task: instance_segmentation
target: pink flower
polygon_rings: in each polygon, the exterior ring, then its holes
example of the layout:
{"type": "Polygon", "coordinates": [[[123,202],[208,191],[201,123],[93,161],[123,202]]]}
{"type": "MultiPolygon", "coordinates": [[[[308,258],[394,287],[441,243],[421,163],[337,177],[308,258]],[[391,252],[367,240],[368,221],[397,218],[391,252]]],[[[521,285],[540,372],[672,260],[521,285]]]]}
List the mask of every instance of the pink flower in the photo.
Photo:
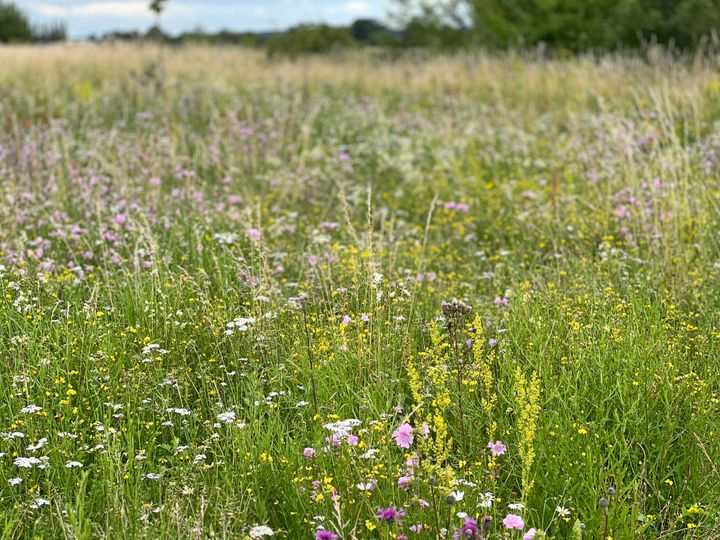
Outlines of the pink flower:
{"type": "Polygon", "coordinates": [[[495,456],[499,456],[505,454],[506,450],[506,446],[500,441],[496,441],[493,443],[492,441],[488,443],[487,448],[491,450],[491,451],[495,456]]]}
{"type": "Polygon", "coordinates": [[[524,522],[521,516],[513,514],[508,514],[503,520],[503,524],[506,528],[510,529],[514,529],[521,530],[524,528],[524,522]]]}
{"type": "Polygon", "coordinates": [[[536,529],[534,528],[530,528],[523,536],[523,540],[532,540],[534,539],[536,534],[536,529]]]}
{"type": "Polygon", "coordinates": [[[315,449],[311,447],[306,447],[303,452],[303,454],[306,458],[310,458],[314,457],[315,453],[315,449]]]}
{"type": "Polygon", "coordinates": [[[398,427],[393,433],[397,445],[402,448],[409,448],[412,443],[414,439],[412,425],[405,423],[398,427]]]}
{"type": "Polygon", "coordinates": [[[410,487],[410,483],[414,476],[410,475],[406,475],[401,477],[398,479],[398,486],[403,489],[403,490],[408,491],[410,487]]]}
{"type": "Polygon", "coordinates": [[[361,320],[364,322],[369,322],[370,319],[368,314],[364,313],[361,316],[361,320]]]}
{"type": "Polygon", "coordinates": [[[259,242],[261,239],[262,235],[260,230],[256,228],[248,228],[245,232],[245,236],[250,240],[253,242],[259,242]]]}
{"type": "Polygon", "coordinates": [[[127,219],[127,218],[124,214],[120,213],[115,216],[115,223],[119,225],[126,223],[127,219]]]}

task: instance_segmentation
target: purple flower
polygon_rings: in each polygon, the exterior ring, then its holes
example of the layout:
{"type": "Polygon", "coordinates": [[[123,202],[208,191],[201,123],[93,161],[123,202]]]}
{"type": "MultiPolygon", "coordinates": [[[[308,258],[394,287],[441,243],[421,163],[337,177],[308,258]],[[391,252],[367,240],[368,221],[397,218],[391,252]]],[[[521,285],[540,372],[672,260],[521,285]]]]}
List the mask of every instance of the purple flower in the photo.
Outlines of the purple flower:
{"type": "Polygon", "coordinates": [[[336,540],[338,537],[334,532],[320,529],[316,532],[315,537],[316,540],[336,540]]]}
{"type": "Polygon", "coordinates": [[[394,507],[390,507],[386,508],[380,508],[376,516],[379,520],[384,521],[389,524],[397,523],[398,525],[402,525],[401,517],[405,515],[405,510],[399,510],[394,507]]]}
{"type": "Polygon", "coordinates": [[[503,520],[503,524],[506,528],[510,529],[514,529],[521,530],[524,528],[524,522],[521,516],[513,514],[508,514],[503,520]]]}
{"type": "Polygon", "coordinates": [[[414,439],[412,425],[405,423],[400,426],[393,432],[393,436],[395,439],[397,445],[402,448],[409,448],[412,443],[414,439]]]}
{"type": "Polygon", "coordinates": [[[506,446],[500,441],[496,441],[493,443],[492,441],[488,443],[487,448],[491,450],[491,451],[495,456],[499,456],[505,454],[506,450],[506,446]]]}
{"type": "Polygon", "coordinates": [[[453,536],[454,539],[463,538],[470,538],[474,539],[479,537],[480,531],[476,520],[465,516],[464,520],[464,524],[457,530],[453,536]]]}
{"type": "Polygon", "coordinates": [[[306,458],[310,458],[314,457],[315,453],[315,449],[311,447],[307,447],[303,450],[303,454],[306,458]]]}

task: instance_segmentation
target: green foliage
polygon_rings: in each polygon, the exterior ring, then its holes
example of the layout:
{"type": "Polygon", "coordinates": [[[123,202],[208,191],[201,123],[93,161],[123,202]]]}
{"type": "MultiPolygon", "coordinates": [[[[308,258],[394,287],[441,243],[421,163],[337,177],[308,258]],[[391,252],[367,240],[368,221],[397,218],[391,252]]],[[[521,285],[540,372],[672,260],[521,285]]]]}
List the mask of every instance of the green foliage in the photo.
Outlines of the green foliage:
{"type": "Polygon", "coordinates": [[[32,32],[26,15],[13,4],[0,1],[0,43],[27,42],[32,41],[32,32]]]}
{"type": "Polygon", "coordinates": [[[456,45],[466,24],[473,30],[465,35],[462,44],[478,44],[493,48],[502,48],[510,46],[533,46],[544,43],[557,50],[583,51],[589,49],[613,49],[619,47],[637,47],[650,40],[685,48],[697,47],[701,39],[720,27],[720,2],[716,0],[464,0],[439,5],[427,2],[408,0],[395,0],[406,10],[413,5],[421,14],[420,18],[427,26],[427,32],[432,34],[445,45],[456,45]],[[448,32],[448,27],[455,28],[455,36],[448,32]]]}
{"type": "Polygon", "coordinates": [[[67,27],[65,23],[61,22],[50,22],[52,23],[34,26],[32,29],[32,38],[35,43],[47,43],[61,41],[65,41],[67,38],[67,27]]]}
{"type": "Polygon", "coordinates": [[[342,27],[335,27],[324,25],[302,25],[271,37],[267,43],[267,54],[269,58],[281,56],[293,58],[303,54],[326,53],[336,49],[346,48],[353,45],[353,39],[349,29],[342,27]]]}
{"type": "Polygon", "coordinates": [[[162,13],[165,7],[167,0],[152,0],[149,5],[149,9],[152,11],[158,16],[162,13]]]}

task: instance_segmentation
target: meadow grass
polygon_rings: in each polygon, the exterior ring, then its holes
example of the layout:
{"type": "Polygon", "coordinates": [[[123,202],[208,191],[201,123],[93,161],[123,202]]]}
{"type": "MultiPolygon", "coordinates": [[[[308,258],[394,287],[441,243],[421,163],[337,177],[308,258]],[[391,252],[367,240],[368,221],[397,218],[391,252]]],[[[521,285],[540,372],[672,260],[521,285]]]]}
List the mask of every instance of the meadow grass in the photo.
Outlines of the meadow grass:
{"type": "Polygon", "coordinates": [[[720,538],[719,316],[720,81],[714,55],[681,60],[657,51],[645,58],[614,56],[550,60],[521,54],[387,57],[380,52],[269,62],[259,53],[232,48],[67,45],[0,50],[0,538],[260,538],[267,533],[282,538],[546,538],[565,539],[720,538]]]}

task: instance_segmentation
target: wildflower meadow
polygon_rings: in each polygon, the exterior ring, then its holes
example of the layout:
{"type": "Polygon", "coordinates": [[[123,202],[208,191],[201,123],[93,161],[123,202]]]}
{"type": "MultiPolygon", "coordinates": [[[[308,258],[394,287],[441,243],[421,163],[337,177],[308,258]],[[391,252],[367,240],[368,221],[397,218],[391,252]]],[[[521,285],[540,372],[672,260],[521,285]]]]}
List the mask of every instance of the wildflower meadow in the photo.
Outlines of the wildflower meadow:
{"type": "Polygon", "coordinates": [[[261,53],[236,48],[74,44],[0,48],[0,539],[185,538],[594,540],[720,538],[720,79],[716,54],[687,57],[650,49],[643,58],[623,54],[554,59],[519,53],[392,56],[370,51],[270,62],[261,53]]]}

